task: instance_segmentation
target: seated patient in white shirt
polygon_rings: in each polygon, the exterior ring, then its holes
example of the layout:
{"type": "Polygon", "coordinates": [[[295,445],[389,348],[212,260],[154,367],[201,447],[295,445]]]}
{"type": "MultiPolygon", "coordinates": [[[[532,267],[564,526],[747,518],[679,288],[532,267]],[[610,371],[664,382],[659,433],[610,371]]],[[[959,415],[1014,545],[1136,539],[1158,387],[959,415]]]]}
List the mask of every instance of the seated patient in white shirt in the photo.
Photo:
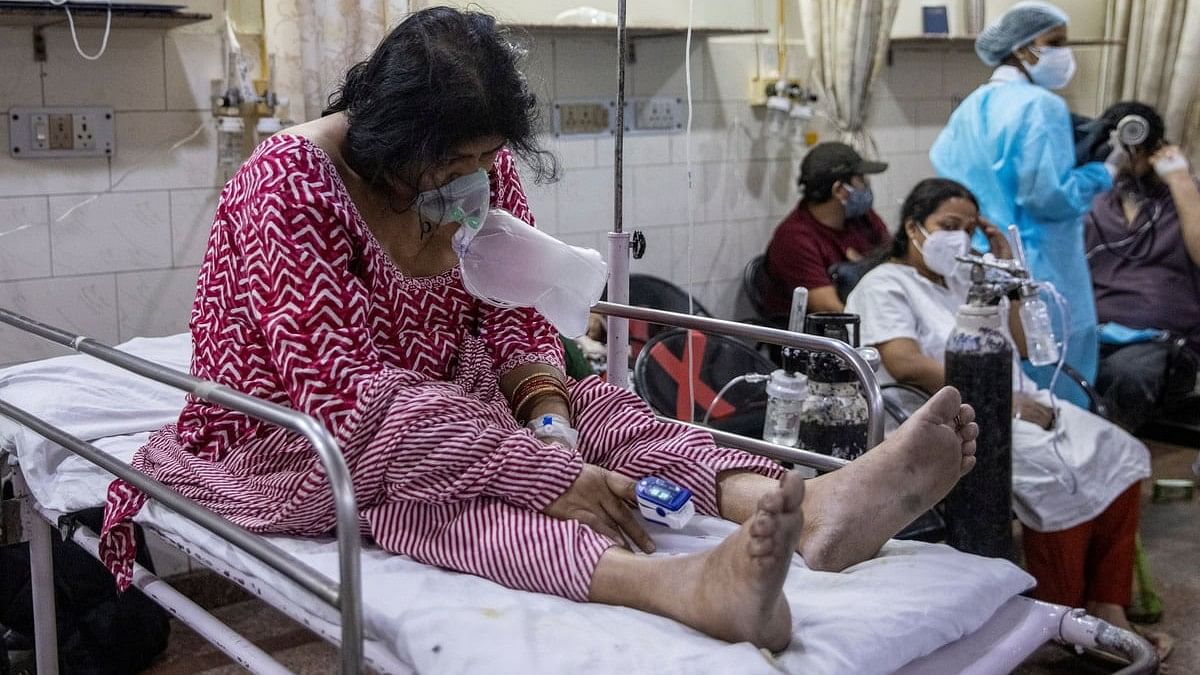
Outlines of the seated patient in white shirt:
{"type": "MultiPolygon", "coordinates": [[[[1065,401],[1057,400],[1052,409],[1049,395],[1027,380],[1014,387],[1013,464],[1014,508],[1025,529],[1023,540],[1027,565],[1038,582],[1037,597],[1055,603],[1084,608],[1117,625],[1128,627],[1123,608],[1129,604],[1139,500],[1139,481],[1151,473],[1147,448],[1115,425],[1065,401]]],[[[920,182],[905,201],[890,258],[868,273],[849,296],[845,310],[861,316],[861,343],[877,347],[882,357],[881,380],[906,382],[931,393],[945,385],[944,349],[969,286],[969,267],[955,262],[954,255],[966,252],[975,229],[981,227],[995,256],[1010,259],[1012,250],[999,230],[979,214],[978,204],[969,190],[955,181],[934,178],[920,182]]],[[[1015,311],[1009,316],[1018,346],[1024,347],[1015,311]]]]}

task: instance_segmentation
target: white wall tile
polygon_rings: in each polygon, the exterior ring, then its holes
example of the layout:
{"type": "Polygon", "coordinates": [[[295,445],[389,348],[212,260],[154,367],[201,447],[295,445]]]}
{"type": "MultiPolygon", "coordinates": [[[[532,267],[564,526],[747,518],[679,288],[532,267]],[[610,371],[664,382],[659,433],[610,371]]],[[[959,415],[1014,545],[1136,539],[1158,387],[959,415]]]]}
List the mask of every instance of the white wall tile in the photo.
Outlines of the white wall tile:
{"type": "Polygon", "coordinates": [[[527,180],[524,184],[526,196],[538,228],[550,234],[556,234],[559,230],[557,210],[557,194],[559,183],[539,184],[527,180]]]}
{"type": "Polygon", "coordinates": [[[116,114],[117,154],[113,161],[112,174],[115,191],[148,190],[213,187],[219,187],[221,183],[217,168],[215,130],[209,112],[129,112],[116,114]],[[176,145],[189,138],[183,145],[176,145]]]}
{"type": "Polygon", "coordinates": [[[915,101],[903,101],[884,96],[877,96],[872,99],[868,120],[869,130],[873,135],[881,157],[885,160],[894,154],[912,152],[917,149],[917,117],[915,101]]]}
{"type": "Polygon", "coordinates": [[[172,110],[207,110],[211,108],[211,80],[224,78],[224,62],[221,36],[216,34],[206,34],[170,32],[165,35],[166,107],[172,110]]]}
{"type": "Polygon", "coordinates": [[[50,256],[50,246],[47,199],[43,197],[0,199],[0,280],[10,280],[51,276],[50,256]]]}
{"type": "Polygon", "coordinates": [[[555,39],[554,44],[555,90],[557,99],[586,98],[616,98],[617,90],[616,75],[617,71],[616,50],[613,41],[609,39],[579,38],[575,39],[555,39]]]}
{"type": "MultiPolygon", "coordinates": [[[[570,170],[563,173],[562,179],[556,184],[557,212],[558,224],[557,231],[559,236],[576,233],[610,231],[613,223],[613,170],[604,168],[570,170]]],[[[627,181],[626,203],[632,200],[627,181]]]]}
{"type": "MultiPolygon", "coordinates": [[[[0,305],[54,326],[89,336],[110,344],[117,342],[115,281],[111,274],[19,281],[0,283],[0,305]]],[[[9,364],[64,354],[68,350],[42,339],[3,325],[0,329],[0,365],[9,364]]]]}
{"type": "MultiPolygon", "coordinates": [[[[552,152],[558,157],[562,169],[589,168],[597,166],[597,141],[595,137],[579,138],[567,138],[550,138],[544,141],[546,148],[552,152]]],[[[612,147],[610,139],[606,139],[609,143],[607,155],[611,166],[612,147]]]]}
{"type": "MultiPolygon", "coordinates": [[[[683,38],[674,36],[637,41],[635,59],[626,77],[632,77],[631,96],[672,96],[681,97],[686,94],[684,51],[685,42],[683,38]]],[[[706,58],[702,46],[702,41],[694,39],[692,47],[692,87],[694,100],[706,100],[704,71],[706,58]]],[[[612,69],[607,72],[611,90],[615,91],[616,81],[616,65],[614,61],[612,69]]],[[[610,42],[609,51],[615,57],[615,51],[610,42]]]]}
{"type": "MultiPolygon", "coordinates": [[[[639,135],[633,134],[625,136],[623,146],[624,160],[625,166],[668,165],[672,164],[671,151],[671,144],[674,137],[682,135],[681,133],[639,135]]],[[[599,166],[612,166],[614,156],[612,151],[614,142],[612,139],[601,139],[598,143],[598,148],[608,150],[598,162],[599,166]]]]}
{"type": "Polygon", "coordinates": [[[930,148],[948,121],[952,108],[949,99],[921,101],[916,103],[916,120],[917,124],[915,146],[917,150],[926,150],[930,148]]]}
{"type": "Polygon", "coordinates": [[[94,192],[107,190],[109,186],[109,161],[103,158],[91,159],[13,159],[9,152],[8,122],[0,123],[0,190],[0,196],[24,196],[54,194],[94,192]]]}
{"type": "Polygon", "coordinates": [[[631,273],[645,274],[668,280],[672,279],[672,274],[675,258],[675,228],[655,228],[642,230],[646,240],[646,250],[642,259],[631,259],[630,264],[631,273]]]}
{"type": "Polygon", "coordinates": [[[178,266],[198,265],[202,262],[220,193],[217,189],[197,189],[195,190],[175,190],[170,193],[170,211],[172,258],[173,265],[178,266]]]}
{"type": "Polygon", "coordinates": [[[934,51],[919,49],[900,48],[893,48],[893,57],[891,65],[886,66],[879,84],[879,91],[888,91],[892,97],[901,100],[923,100],[942,96],[943,67],[948,55],[958,53],[945,49],[934,51]]]}
{"type": "Polygon", "coordinates": [[[6,110],[14,105],[39,105],[42,101],[42,96],[39,65],[33,60],[33,45],[31,32],[26,28],[5,28],[0,28],[0,68],[0,109],[6,110]]]}
{"type": "Polygon", "coordinates": [[[188,319],[196,291],[197,267],[186,267],[168,270],[125,273],[117,274],[117,290],[120,340],[124,341],[139,336],[162,336],[188,331],[188,319]]]}
{"type": "MultiPolygon", "coordinates": [[[[747,251],[747,240],[743,228],[747,226],[740,222],[697,224],[691,237],[693,281],[727,280],[740,277],[746,262],[759,252],[755,247],[754,252],[747,251]]],[[[676,252],[672,278],[686,281],[688,260],[688,230],[684,227],[677,230],[678,234],[674,246],[676,252]]]]}
{"type": "MultiPolygon", "coordinates": [[[[635,221],[638,227],[647,229],[688,223],[688,187],[685,167],[677,165],[649,167],[634,167],[626,172],[627,198],[629,194],[628,188],[632,187],[635,221]]],[[[698,221],[702,216],[698,200],[694,215],[698,221]]],[[[697,193],[702,188],[696,184],[697,193]]],[[[700,177],[694,174],[694,181],[700,177]]]]}
{"type": "Polygon", "coordinates": [[[756,162],[728,162],[703,165],[696,187],[696,199],[701,222],[730,222],[736,220],[768,218],[771,207],[771,163],[754,161],[756,162]]]}
{"type": "MultiPolygon", "coordinates": [[[[704,48],[698,53],[699,71],[703,78],[703,100],[714,101],[748,99],[751,95],[751,80],[758,72],[763,72],[758,61],[761,48],[752,41],[729,42],[725,41],[708,41],[704,48]]],[[[799,50],[789,51],[789,61],[795,58],[795,66],[802,67],[804,60],[799,50]]],[[[682,47],[680,47],[677,59],[682,57],[682,47]]],[[[697,75],[697,70],[693,70],[693,80],[697,75]]],[[[772,55],[776,53],[773,47],[769,50],[772,55]]]]}
{"type": "Polygon", "coordinates": [[[542,105],[544,110],[548,110],[548,105],[555,97],[554,40],[548,35],[540,34],[527,36],[521,41],[527,52],[521,66],[521,70],[525,75],[530,88],[542,105]]]}
{"type": "MultiPolygon", "coordinates": [[[[44,65],[45,104],[50,105],[107,105],[119,110],[160,110],[166,107],[163,42],[163,31],[113,29],[103,56],[97,61],[87,61],[76,53],[69,29],[63,27],[44,30],[49,59],[44,65]]],[[[104,33],[102,29],[78,29],[79,43],[85,52],[94,53],[100,44],[104,33]]]]}
{"type": "Polygon", "coordinates": [[[71,211],[81,201],[77,196],[55,197],[50,198],[51,233],[53,269],[55,276],[170,267],[172,258],[170,211],[167,192],[108,193],[71,211]]]}
{"type": "Polygon", "coordinates": [[[942,93],[947,96],[961,99],[983,84],[990,78],[993,68],[983,64],[972,50],[964,49],[947,51],[943,65],[943,74],[942,93]]]}

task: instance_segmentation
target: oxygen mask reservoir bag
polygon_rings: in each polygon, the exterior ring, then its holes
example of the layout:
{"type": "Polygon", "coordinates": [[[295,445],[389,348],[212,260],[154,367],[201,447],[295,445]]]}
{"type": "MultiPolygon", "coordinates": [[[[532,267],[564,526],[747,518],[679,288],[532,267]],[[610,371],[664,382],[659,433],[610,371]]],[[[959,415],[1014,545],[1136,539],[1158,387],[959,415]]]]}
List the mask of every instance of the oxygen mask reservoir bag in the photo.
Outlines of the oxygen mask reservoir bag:
{"type": "Polygon", "coordinates": [[[464,225],[455,234],[453,244],[460,261],[461,275],[465,288],[476,298],[500,307],[531,307],[537,310],[566,337],[576,337],[586,333],[590,308],[601,297],[607,281],[607,265],[598,251],[568,245],[522,221],[504,210],[494,209],[486,213],[478,229],[464,225]]]}

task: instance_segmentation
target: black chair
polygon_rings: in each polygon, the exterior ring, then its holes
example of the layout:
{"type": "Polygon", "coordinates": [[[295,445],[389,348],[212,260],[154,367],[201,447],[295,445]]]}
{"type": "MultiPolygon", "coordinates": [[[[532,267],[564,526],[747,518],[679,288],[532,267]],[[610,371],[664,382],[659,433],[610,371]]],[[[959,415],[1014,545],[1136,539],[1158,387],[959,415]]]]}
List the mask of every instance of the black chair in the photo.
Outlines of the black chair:
{"type": "MultiPolygon", "coordinates": [[[[692,298],[690,302],[686,291],[669,281],[651,275],[641,274],[629,274],[629,305],[633,306],[705,317],[713,316],[700,302],[692,298]]],[[[649,340],[671,327],[637,320],[629,320],[630,359],[635,359],[649,340]]],[[[607,300],[607,288],[600,299],[607,300]]]]}
{"type": "Polygon", "coordinates": [[[714,401],[716,394],[736,377],[749,373],[768,374],[775,369],[774,364],[744,343],[729,337],[679,329],[671,329],[657,334],[648,341],[638,356],[633,371],[633,382],[636,391],[658,414],[675,419],[702,421],[712,406],[709,425],[717,429],[753,438],[761,438],[767,399],[763,385],[742,382],[730,388],[719,401],[714,401]],[[689,359],[686,347],[689,336],[692,342],[694,369],[689,368],[689,359]],[[695,395],[689,412],[689,381],[695,395]]]}

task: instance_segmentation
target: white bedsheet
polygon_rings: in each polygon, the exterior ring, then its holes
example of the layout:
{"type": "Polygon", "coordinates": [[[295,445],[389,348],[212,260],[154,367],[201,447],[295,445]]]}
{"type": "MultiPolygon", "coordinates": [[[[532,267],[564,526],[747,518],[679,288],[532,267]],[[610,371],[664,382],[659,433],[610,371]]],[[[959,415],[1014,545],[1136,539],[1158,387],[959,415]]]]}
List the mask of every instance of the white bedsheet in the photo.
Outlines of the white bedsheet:
{"type": "MultiPolygon", "coordinates": [[[[785,587],[793,613],[795,640],[786,653],[770,658],[749,645],[715,641],[669,620],[628,609],[572,602],[556,597],[510,590],[480,578],[443,571],[368,547],[363,556],[366,633],[398,660],[422,672],[556,673],[577,672],[616,673],[888,673],[980,627],[1008,599],[1033,585],[1031,577],[1007,562],[961,554],[945,546],[895,541],[886,545],[881,555],[839,574],[812,572],[797,555],[785,587]]],[[[0,396],[88,440],[126,461],[154,428],[175,418],[183,397],[74,355],[0,372],[0,396]],[[75,393],[64,388],[71,383],[87,386],[75,393]]],[[[34,496],[47,508],[70,510],[100,504],[109,476],[24,430],[9,430],[0,439],[15,449],[34,496]]],[[[139,519],[190,549],[200,560],[221,561],[271,601],[285,605],[309,624],[329,631],[332,612],[291,589],[290,583],[227,544],[160,507],[150,505],[139,519]]],[[[678,554],[716,545],[734,526],[718,519],[699,518],[683,532],[652,529],[662,555],[678,554]]],[[[337,577],[336,546],[332,541],[271,536],[273,542],[332,578],[337,577]]],[[[175,367],[186,366],[187,339],[178,337],[128,342],[123,348],[175,367]]]]}

